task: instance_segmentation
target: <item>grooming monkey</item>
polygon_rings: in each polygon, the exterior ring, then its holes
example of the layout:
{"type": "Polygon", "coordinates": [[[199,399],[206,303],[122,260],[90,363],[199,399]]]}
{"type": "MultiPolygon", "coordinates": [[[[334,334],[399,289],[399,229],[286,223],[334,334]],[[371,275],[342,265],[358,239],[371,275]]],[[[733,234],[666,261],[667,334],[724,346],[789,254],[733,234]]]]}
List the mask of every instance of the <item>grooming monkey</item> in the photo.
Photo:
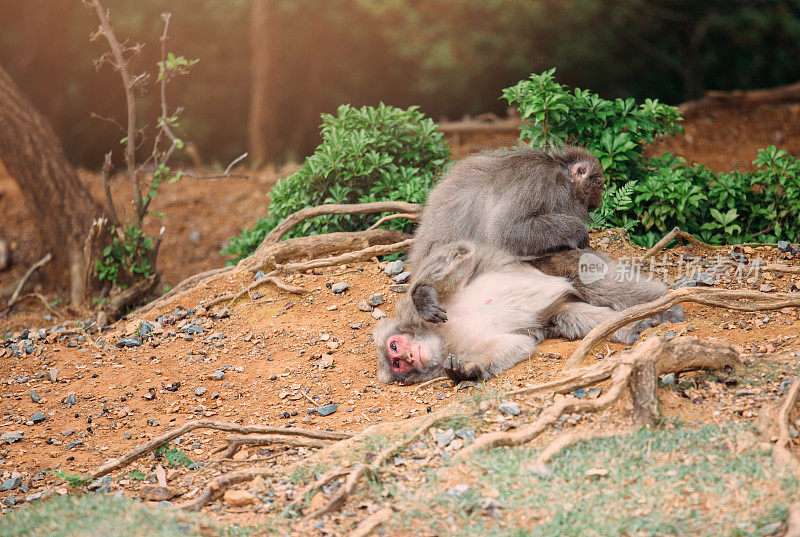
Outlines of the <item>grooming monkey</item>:
{"type": "MultiPolygon", "coordinates": [[[[409,295],[398,304],[397,317],[380,325],[374,334],[379,356],[379,379],[384,382],[420,382],[447,373],[452,379],[488,378],[525,359],[545,336],[579,339],[616,311],[663,296],[667,289],[659,282],[645,280],[587,249],[589,242],[583,220],[600,204],[605,180],[599,161],[584,149],[569,146],[544,152],[528,149],[469,156],[453,167],[429,196],[410,254],[416,272],[409,295]],[[581,278],[578,264],[589,255],[588,264],[603,267],[606,272],[597,277],[581,278]]],[[[644,320],[617,332],[613,339],[627,343],[635,342],[641,330],[665,320],[683,320],[682,308],[676,307],[654,319],[644,320]]]]}
{"type": "MultiPolygon", "coordinates": [[[[470,379],[486,379],[506,370],[529,356],[545,337],[582,338],[595,326],[615,313],[611,307],[593,305],[584,301],[567,278],[549,275],[505,251],[461,241],[433,246],[424,265],[417,270],[414,283],[398,304],[395,317],[379,324],[374,334],[378,352],[378,379],[383,382],[417,383],[446,374],[456,381],[470,379]]],[[[642,330],[652,326],[652,321],[646,319],[619,330],[611,337],[614,342],[633,343],[642,330]]],[[[639,302],[646,301],[663,286],[655,282],[653,286],[634,286],[639,302]]],[[[615,267],[612,263],[603,279],[610,279],[615,267]]],[[[608,301],[631,299],[612,296],[608,301]]]]}

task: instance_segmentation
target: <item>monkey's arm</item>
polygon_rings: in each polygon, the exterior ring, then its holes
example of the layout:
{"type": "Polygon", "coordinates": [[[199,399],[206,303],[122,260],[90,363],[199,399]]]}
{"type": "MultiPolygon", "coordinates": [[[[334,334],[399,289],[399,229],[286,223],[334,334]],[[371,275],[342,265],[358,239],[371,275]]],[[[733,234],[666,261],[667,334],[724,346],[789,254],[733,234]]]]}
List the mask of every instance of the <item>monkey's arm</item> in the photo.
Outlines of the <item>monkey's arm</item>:
{"type": "Polygon", "coordinates": [[[574,215],[551,213],[512,220],[504,223],[499,232],[503,246],[519,256],[537,256],[566,249],[581,249],[589,247],[589,239],[588,232],[582,220],[574,215]]]}
{"type": "Polygon", "coordinates": [[[472,244],[465,242],[438,245],[433,248],[430,254],[419,267],[415,267],[415,277],[410,289],[411,299],[417,314],[426,321],[433,323],[441,323],[447,320],[446,311],[439,301],[440,297],[444,298],[456,291],[472,271],[475,260],[475,250],[472,244]]]}

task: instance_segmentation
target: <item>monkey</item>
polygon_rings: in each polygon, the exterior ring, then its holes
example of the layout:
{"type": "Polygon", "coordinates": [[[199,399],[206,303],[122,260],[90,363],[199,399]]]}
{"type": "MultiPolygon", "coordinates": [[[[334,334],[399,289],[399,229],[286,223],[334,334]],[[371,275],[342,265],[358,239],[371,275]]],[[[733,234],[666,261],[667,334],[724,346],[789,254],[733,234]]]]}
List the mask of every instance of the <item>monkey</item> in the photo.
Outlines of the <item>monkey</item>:
{"type": "Polygon", "coordinates": [[[415,234],[415,240],[409,252],[411,266],[420,267],[435,244],[466,240],[481,244],[490,244],[523,258],[535,257],[564,250],[577,250],[589,247],[589,236],[584,223],[590,212],[600,206],[605,179],[600,161],[584,148],[564,145],[561,149],[552,147],[542,151],[527,147],[508,151],[492,151],[466,157],[453,166],[430,193],[415,234]]]}
{"type": "MultiPolygon", "coordinates": [[[[466,241],[433,244],[425,263],[416,271],[409,290],[398,302],[395,317],[380,322],[373,335],[378,355],[378,377],[381,382],[418,383],[445,375],[456,381],[489,378],[502,372],[530,356],[537,344],[547,337],[582,338],[596,325],[616,313],[611,306],[596,306],[582,300],[570,280],[562,276],[550,275],[505,250],[466,241]]],[[[612,335],[612,340],[629,344],[636,340],[641,332],[652,325],[652,320],[646,319],[624,327],[612,335]]],[[[652,286],[641,286],[642,294],[664,292],[658,281],[652,286]]],[[[606,297],[609,304],[619,301],[626,303],[631,299],[606,297]]],[[[616,270],[611,266],[601,280],[616,270]]],[[[611,288],[616,292],[623,292],[623,287],[611,288]]],[[[649,296],[637,298],[645,302],[649,296]]]]}

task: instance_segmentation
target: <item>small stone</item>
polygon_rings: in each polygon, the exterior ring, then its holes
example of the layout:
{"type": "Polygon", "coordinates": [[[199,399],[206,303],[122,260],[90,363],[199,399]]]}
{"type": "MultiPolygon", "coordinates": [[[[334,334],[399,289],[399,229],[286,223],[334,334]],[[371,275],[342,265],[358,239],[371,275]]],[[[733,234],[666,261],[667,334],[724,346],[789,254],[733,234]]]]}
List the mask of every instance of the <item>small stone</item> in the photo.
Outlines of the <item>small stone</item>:
{"type": "Polygon", "coordinates": [[[171,488],[154,485],[143,485],[140,489],[139,494],[140,498],[146,501],[166,501],[174,497],[177,492],[171,488]]]}
{"type": "Polygon", "coordinates": [[[388,315],[383,311],[380,309],[376,308],[372,311],[371,315],[375,320],[379,320],[388,317],[388,315]]]}
{"type": "Polygon", "coordinates": [[[441,448],[447,447],[455,438],[455,433],[453,429],[448,429],[444,431],[437,433],[436,436],[437,445],[441,448]]]}
{"type": "Polygon", "coordinates": [[[675,375],[674,373],[668,373],[670,374],[665,374],[660,377],[662,384],[663,385],[667,386],[668,385],[674,385],[676,380],[675,375]]]}
{"type": "Polygon", "coordinates": [[[588,477],[604,477],[606,476],[611,472],[607,469],[601,468],[590,468],[584,472],[584,475],[588,477]]]}
{"type": "Polygon", "coordinates": [[[256,497],[247,490],[230,489],[225,491],[223,498],[226,504],[232,507],[244,507],[252,504],[256,502],[256,497]]]}
{"type": "Polygon", "coordinates": [[[60,369],[52,368],[47,371],[46,375],[47,379],[51,382],[57,382],[59,373],[60,373],[60,369]]]}
{"type": "Polygon", "coordinates": [[[33,414],[32,415],[30,419],[34,424],[39,423],[45,420],[47,418],[46,417],[45,413],[41,412],[37,412],[33,414]]]}
{"type": "Polygon", "coordinates": [[[760,292],[768,293],[774,291],[774,286],[764,283],[765,284],[761,284],[759,288],[760,292]]]}
{"type": "Polygon", "coordinates": [[[218,380],[218,381],[223,379],[225,374],[224,371],[218,370],[213,373],[210,377],[213,380],[218,380]]]}
{"type": "Polygon", "coordinates": [[[348,290],[350,287],[350,285],[346,283],[342,282],[337,282],[339,283],[334,283],[331,287],[332,292],[335,294],[341,294],[348,290]]]}
{"type": "Polygon", "coordinates": [[[194,392],[196,396],[202,396],[207,392],[207,388],[201,386],[195,389],[194,392]]]}
{"type": "Polygon", "coordinates": [[[199,461],[201,462],[195,462],[189,465],[188,465],[187,469],[189,470],[193,470],[201,468],[205,466],[205,462],[199,461]]]}
{"type": "Polygon", "coordinates": [[[337,404],[332,403],[323,406],[317,407],[316,411],[319,416],[327,416],[334,413],[338,408],[337,404]]]}
{"type": "Polygon", "coordinates": [[[404,264],[402,260],[397,260],[388,263],[384,269],[384,273],[389,276],[396,276],[404,271],[404,264]]]}
{"type": "Polygon", "coordinates": [[[744,389],[736,391],[734,395],[737,397],[739,397],[751,395],[755,395],[756,391],[752,389],[744,389]]]}
{"type": "Polygon", "coordinates": [[[513,416],[516,416],[520,414],[520,410],[519,406],[516,402],[510,401],[504,401],[499,406],[499,410],[505,414],[513,416]]]}
{"type": "Polygon", "coordinates": [[[463,483],[454,486],[447,491],[448,495],[454,498],[458,498],[464,496],[470,489],[470,485],[463,483]]]}
{"type": "Polygon", "coordinates": [[[470,429],[456,429],[455,432],[455,436],[464,440],[468,442],[474,440],[476,436],[474,430],[470,429]]]}
{"type": "Polygon", "coordinates": [[[33,403],[38,403],[41,401],[41,397],[34,391],[32,389],[29,393],[31,399],[33,403]]]}
{"type": "Polygon", "coordinates": [[[587,390],[583,389],[584,388],[580,388],[573,391],[573,394],[576,398],[581,399],[585,398],[588,394],[587,390]]]}
{"type": "Polygon", "coordinates": [[[370,306],[375,307],[382,305],[385,301],[384,297],[380,294],[378,293],[374,293],[376,294],[373,294],[369,297],[368,302],[370,306]]]}
{"type": "Polygon", "coordinates": [[[778,241],[777,246],[781,251],[785,252],[789,251],[790,247],[790,243],[787,241],[778,241]]]}
{"type": "Polygon", "coordinates": [[[595,399],[599,397],[602,392],[602,388],[593,388],[588,391],[588,397],[591,399],[595,399]]]}
{"type": "Polygon", "coordinates": [[[358,330],[362,328],[362,323],[352,323],[348,326],[350,326],[350,328],[354,330],[358,330]]]}
{"type": "Polygon", "coordinates": [[[15,489],[21,485],[21,477],[12,477],[12,478],[4,480],[0,486],[0,492],[3,492],[15,489]]]}
{"type": "Polygon", "coordinates": [[[411,273],[407,271],[399,274],[392,278],[395,283],[398,284],[404,284],[410,279],[411,273]]]}
{"type": "Polygon", "coordinates": [[[254,277],[254,281],[256,281],[266,276],[266,275],[262,270],[258,270],[255,274],[254,277]]]}
{"type": "Polygon", "coordinates": [[[154,331],[154,325],[146,321],[141,321],[139,328],[139,333],[143,338],[150,334],[154,331]]]}
{"type": "Polygon", "coordinates": [[[394,292],[399,293],[403,293],[407,292],[409,287],[410,287],[410,284],[395,284],[389,286],[389,289],[394,292]]]}
{"type": "Polygon", "coordinates": [[[76,398],[74,393],[69,393],[66,398],[65,397],[64,403],[68,408],[76,403],[76,398]]]}
{"type": "Polygon", "coordinates": [[[358,304],[357,308],[361,311],[366,312],[371,312],[373,308],[372,307],[366,300],[361,300],[358,304]]]}
{"type": "Polygon", "coordinates": [[[121,348],[128,347],[137,347],[142,345],[142,341],[140,338],[132,337],[129,337],[120,339],[116,342],[116,346],[121,348]]]}
{"type": "Polygon", "coordinates": [[[701,273],[694,274],[694,280],[697,286],[713,286],[715,283],[713,275],[706,273],[701,273]]]}
{"type": "Polygon", "coordinates": [[[0,443],[9,444],[17,442],[22,440],[24,436],[24,431],[9,431],[4,433],[0,434],[0,443]]]}
{"type": "Polygon", "coordinates": [[[11,494],[2,499],[3,506],[4,505],[10,507],[16,505],[16,500],[14,495],[12,494],[11,494]]]}

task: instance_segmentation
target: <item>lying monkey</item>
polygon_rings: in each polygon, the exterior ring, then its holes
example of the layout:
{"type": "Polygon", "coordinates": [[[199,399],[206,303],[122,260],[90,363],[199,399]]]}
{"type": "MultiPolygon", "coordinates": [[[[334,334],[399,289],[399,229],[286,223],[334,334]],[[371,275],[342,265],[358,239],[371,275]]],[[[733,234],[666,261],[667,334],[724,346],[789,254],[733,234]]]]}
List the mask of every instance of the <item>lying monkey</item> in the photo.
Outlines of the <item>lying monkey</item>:
{"type": "MultiPolygon", "coordinates": [[[[595,281],[567,278],[571,274],[549,275],[535,266],[536,262],[549,271],[565,273],[577,254],[575,250],[557,253],[530,263],[502,250],[479,246],[472,242],[461,241],[432,246],[427,258],[416,274],[409,291],[398,304],[395,318],[384,321],[377,326],[374,335],[378,353],[378,379],[383,382],[416,383],[446,375],[455,380],[486,379],[506,370],[530,356],[538,343],[547,337],[582,338],[596,325],[628,306],[653,300],[667,292],[663,283],[632,278],[624,285],[616,281],[619,277],[618,265],[586,250],[583,254],[594,257],[589,261],[607,263],[605,272],[595,281]]],[[[681,320],[684,314],[678,306],[653,319],[645,319],[618,330],[611,340],[631,344],[643,330],[665,320],[681,320]]]]}

